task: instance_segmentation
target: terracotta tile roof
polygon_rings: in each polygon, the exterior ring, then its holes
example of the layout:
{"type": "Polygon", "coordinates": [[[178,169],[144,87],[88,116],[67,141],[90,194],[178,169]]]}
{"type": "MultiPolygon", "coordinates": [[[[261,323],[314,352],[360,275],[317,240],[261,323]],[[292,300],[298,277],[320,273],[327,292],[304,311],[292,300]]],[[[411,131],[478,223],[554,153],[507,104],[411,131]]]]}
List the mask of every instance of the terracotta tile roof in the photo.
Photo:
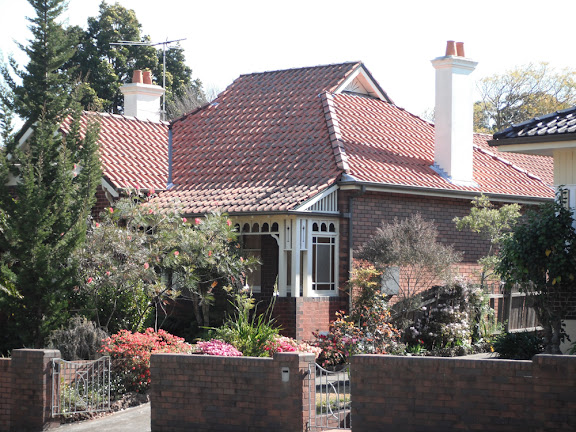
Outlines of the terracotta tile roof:
{"type": "Polygon", "coordinates": [[[517,138],[529,138],[545,137],[553,139],[568,135],[576,136],[576,107],[570,108],[534,118],[512,126],[493,135],[495,140],[503,140],[517,138]]]}
{"type": "Polygon", "coordinates": [[[433,125],[395,106],[376,99],[344,94],[333,95],[336,115],[339,123],[341,138],[349,166],[348,174],[362,182],[390,184],[450,190],[475,191],[487,193],[542,197],[553,197],[552,191],[549,186],[552,182],[553,170],[551,158],[543,156],[515,155],[511,157],[488,146],[489,135],[474,134],[474,179],[478,186],[460,186],[452,184],[431,168],[434,161],[434,129],[433,125]]]}
{"type": "Polygon", "coordinates": [[[160,202],[168,205],[175,200],[179,201],[186,213],[203,213],[219,208],[229,212],[280,211],[292,209],[336,181],[341,172],[335,162],[322,109],[321,93],[335,89],[360,63],[349,63],[244,75],[240,77],[212,103],[178,120],[173,123],[173,183],[177,186],[160,196],[160,202]]]}
{"type": "MultiPolygon", "coordinates": [[[[90,115],[96,115],[100,125],[100,157],[102,165],[103,175],[115,189],[131,188],[165,190],[167,183],[168,161],[168,123],[162,122],[143,121],[132,117],[102,113],[95,113],[85,112],[82,117],[82,122],[85,127],[90,115]]],[[[69,129],[69,124],[65,123],[61,127],[65,134],[69,129]]]]}
{"type": "Polygon", "coordinates": [[[356,95],[332,93],[362,64],[356,62],[245,75],[241,76],[213,102],[173,122],[173,188],[159,196],[160,203],[168,206],[178,200],[187,214],[202,214],[218,208],[228,212],[286,211],[292,209],[336,182],[346,173],[361,182],[437,189],[447,191],[464,191],[552,198],[552,163],[549,157],[502,154],[487,145],[488,135],[474,135],[474,176],[477,186],[463,187],[452,184],[432,169],[434,154],[434,126],[386,101],[356,95]]]}

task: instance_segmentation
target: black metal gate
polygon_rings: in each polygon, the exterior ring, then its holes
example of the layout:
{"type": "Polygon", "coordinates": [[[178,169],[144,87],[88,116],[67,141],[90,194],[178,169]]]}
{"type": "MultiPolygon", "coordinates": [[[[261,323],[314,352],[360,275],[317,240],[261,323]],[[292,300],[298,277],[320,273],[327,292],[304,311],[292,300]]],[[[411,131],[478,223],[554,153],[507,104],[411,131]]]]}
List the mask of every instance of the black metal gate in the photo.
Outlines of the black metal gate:
{"type": "Polygon", "coordinates": [[[351,428],[351,414],[350,371],[349,365],[344,365],[341,369],[334,371],[329,371],[314,363],[310,363],[308,372],[309,396],[309,429],[312,431],[320,431],[328,429],[347,429],[351,428]]]}
{"type": "Polygon", "coordinates": [[[52,417],[59,415],[95,412],[110,411],[110,357],[105,356],[93,361],[79,361],[73,362],[55,358],[52,363],[52,417]]]}

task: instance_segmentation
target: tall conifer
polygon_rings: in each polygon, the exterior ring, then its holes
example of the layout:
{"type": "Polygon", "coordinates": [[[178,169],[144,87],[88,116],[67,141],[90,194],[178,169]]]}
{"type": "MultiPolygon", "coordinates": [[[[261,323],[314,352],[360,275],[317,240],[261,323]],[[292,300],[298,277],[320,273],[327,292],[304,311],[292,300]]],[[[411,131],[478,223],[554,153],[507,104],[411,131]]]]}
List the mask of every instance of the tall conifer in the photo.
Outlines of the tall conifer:
{"type": "Polygon", "coordinates": [[[84,241],[89,213],[94,201],[95,191],[100,175],[97,145],[98,124],[94,122],[81,126],[81,109],[71,96],[73,86],[61,66],[72,56],[74,48],[57,19],[65,8],[64,0],[29,0],[37,15],[30,19],[33,38],[24,50],[30,59],[25,71],[18,73],[21,84],[12,83],[13,107],[31,126],[32,133],[23,143],[10,138],[0,154],[0,208],[2,212],[0,236],[0,249],[2,253],[2,279],[13,283],[18,295],[0,295],[2,309],[0,320],[4,320],[0,351],[24,346],[40,347],[49,331],[64,323],[70,314],[72,292],[76,283],[73,253],[84,241]],[[60,133],[64,121],[68,126],[66,136],[60,133]]]}

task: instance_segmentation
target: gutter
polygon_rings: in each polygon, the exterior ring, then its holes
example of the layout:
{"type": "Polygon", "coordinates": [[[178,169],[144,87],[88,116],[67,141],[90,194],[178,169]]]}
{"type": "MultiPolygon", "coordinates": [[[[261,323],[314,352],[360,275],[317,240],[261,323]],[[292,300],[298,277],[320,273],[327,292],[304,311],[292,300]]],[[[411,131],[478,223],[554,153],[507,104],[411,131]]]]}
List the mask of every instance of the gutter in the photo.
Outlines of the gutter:
{"type": "MultiPolygon", "coordinates": [[[[508,202],[533,205],[532,204],[549,202],[554,200],[554,198],[502,194],[481,191],[445,190],[441,190],[434,188],[400,185],[391,184],[385,185],[380,183],[376,183],[353,181],[339,182],[340,190],[359,190],[363,188],[367,191],[380,192],[399,193],[411,195],[421,195],[425,196],[449,198],[472,199],[483,194],[496,201],[501,202],[508,202]]],[[[549,191],[554,192],[551,186],[549,191]]]]}

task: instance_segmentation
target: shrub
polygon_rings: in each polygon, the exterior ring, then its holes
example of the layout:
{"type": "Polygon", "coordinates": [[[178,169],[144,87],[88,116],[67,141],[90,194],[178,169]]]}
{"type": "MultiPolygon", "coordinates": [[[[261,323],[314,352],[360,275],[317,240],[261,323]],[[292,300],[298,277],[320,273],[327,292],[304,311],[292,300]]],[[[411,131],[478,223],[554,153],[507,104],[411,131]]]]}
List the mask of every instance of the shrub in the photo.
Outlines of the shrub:
{"type": "Polygon", "coordinates": [[[298,352],[313,353],[317,359],[318,358],[322,350],[321,348],[311,345],[305,342],[299,342],[291,338],[277,335],[267,342],[264,348],[271,356],[278,352],[298,352]]]}
{"type": "Polygon", "coordinates": [[[82,359],[91,360],[98,358],[102,342],[108,335],[105,331],[97,327],[95,323],[80,316],[75,316],[69,320],[67,328],[52,331],[48,338],[47,347],[59,350],[63,359],[68,360],[78,360],[82,359]]]}
{"type": "Polygon", "coordinates": [[[208,355],[227,356],[225,357],[243,356],[242,352],[239,351],[232,345],[222,341],[214,339],[208,341],[201,341],[197,343],[197,347],[199,348],[201,353],[208,355]]]}
{"type": "Polygon", "coordinates": [[[274,321],[271,317],[273,305],[272,303],[264,314],[258,314],[257,312],[254,298],[246,293],[242,292],[234,295],[234,300],[230,302],[234,307],[236,311],[233,316],[229,316],[225,322],[221,327],[213,329],[210,333],[210,338],[221,340],[232,345],[246,356],[259,357],[265,357],[269,356],[269,352],[265,349],[267,342],[278,336],[279,330],[272,325],[274,321]]]}
{"type": "Polygon", "coordinates": [[[190,352],[191,348],[183,339],[170,334],[161,329],[156,332],[151,328],[147,328],[144,333],[137,332],[133,333],[127,330],[123,330],[105,339],[100,352],[105,355],[110,355],[112,359],[112,372],[114,376],[113,380],[119,393],[135,391],[141,393],[147,392],[150,384],[150,357],[152,353],[170,352],[175,353],[185,353],[190,352]]]}
{"type": "Polygon", "coordinates": [[[514,333],[504,333],[497,337],[493,344],[494,350],[500,358],[522,360],[529,360],[535,355],[543,352],[544,348],[542,337],[534,333],[524,332],[518,332],[514,333]]]}
{"type": "Polygon", "coordinates": [[[322,367],[340,365],[348,362],[350,357],[355,354],[383,354],[396,352],[400,333],[390,322],[391,318],[386,301],[383,296],[379,293],[379,301],[374,301],[372,307],[366,307],[359,314],[356,322],[342,312],[336,313],[337,319],[330,325],[330,331],[326,334],[315,332],[314,336],[318,339],[313,343],[322,350],[317,361],[322,367]]]}
{"type": "Polygon", "coordinates": [[[495,329],[494,325],[495,320],[493,311],[488,304],[488,298],[479,287],[470,285],[460,279],[455,284],[443,287],[437,287],[423,294],[427,306],[422,307],[419,315],[414,322],[404,333],[404,340],[412,347],[423,347],[437,355],[443,350],[459,347],[470,347],[474,344],[482,343],[491,337],[490,330],[495,329]]]}

